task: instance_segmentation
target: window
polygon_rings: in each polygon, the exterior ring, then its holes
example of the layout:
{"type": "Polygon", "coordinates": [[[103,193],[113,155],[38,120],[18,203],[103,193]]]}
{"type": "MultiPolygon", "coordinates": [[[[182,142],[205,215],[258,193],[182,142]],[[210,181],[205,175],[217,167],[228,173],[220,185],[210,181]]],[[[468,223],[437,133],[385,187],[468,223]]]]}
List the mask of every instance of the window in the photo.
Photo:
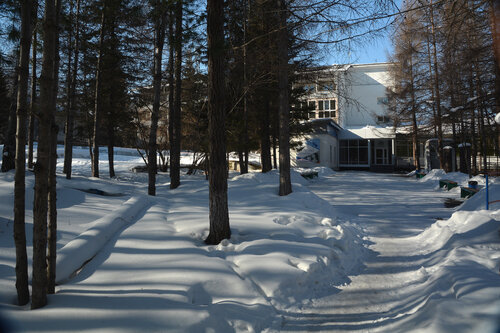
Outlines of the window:
{"type": "Polygon", "coordinates": [[[386,116],[377,116],[377,122],[380,123],[389,123],[390,121],[390,117],[386,116]]]}
{"type": "Polygon", "coordinates": [[[336,100],[330,100],[330,106],[331,108],[329,109],[333,110],[336,110],[336,100]]]}
{"type": "Polygon", "coordinates": [[[318,84],[318,91],[325,92],[329,92],[334,91],[335,87],[335,84],[331,82],[323,82],[318,84]]]}
{"type": "Polygon", "coordinates": [[[336,117],[336,104],[336,100],[330,99],[326,100],[309,100],[308,103],[309,109],[311,110],[309,113],[309,119],[315,119],[317,114],[319,118],[332,118],[336,117]],[[316,112],[312,112],[313,109],[316,112]]]}
{"type": "Polygon", "coordinates": [[[313,84],[308,84],[303,86],[305,92],[309,92],[310,93],[315,92],[316,88],[315,90],[315,85],[313,84]]]}
{"type": "Polygon", "coordinates": [[[377,97],[377,104],[382,105],[387,105],[388,103],[388,98],[386,97],[377,97]]]}
{"type": "Polygon", "coordinates": [[[359,165],[368,165],[368,140],[340,140],[340,164],[359,165]]]}

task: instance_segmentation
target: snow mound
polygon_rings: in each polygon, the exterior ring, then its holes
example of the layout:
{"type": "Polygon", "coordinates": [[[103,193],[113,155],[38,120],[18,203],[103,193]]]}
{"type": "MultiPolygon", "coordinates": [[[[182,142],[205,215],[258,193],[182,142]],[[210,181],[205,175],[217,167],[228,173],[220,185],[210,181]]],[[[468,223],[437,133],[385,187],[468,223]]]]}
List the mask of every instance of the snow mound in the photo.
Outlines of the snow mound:
{"type": "Polygon", "coordinates": [[[325,167],[321,166],[322,167],[303,168],[294,168],[294,170],[301,174],[304,173],[313,172],[317,172],[319,177],[324,177],[329,176],[335,174],[335,171],[330,168],[325,167]]]}
{"type": "MultiPolygon", "coordinates": [[[[236,182],[237,181],[250,182],[254,182],[260,184],[270,183],[270,184],[274,183],[279,186],[279,170],[272,170],[266,173],[258,172],[253,172],[235,176],[230,181],[236,182]]],[[[308,182],[300,174],[300,173],[293,169],[290,170],[292,185],[307,185],[308,182]]]]}
{"type": "Polygon", "coordinates": [[[146,208],[148,204],[148,199],[144,196],[135,196],[128,200],[120,207],[111,213],[93,222],[91,227],[74,239],[66,244],[57,254],[56,273],[56,282],[61,283],[65,281],[69,278],[81,267],[89,260],[97,254],[104,246],[118,231],[136,218],[138,214],[146,208]]]}
{"type": "Polygon", "coordinates": [[[425,176],[418,181],[422,182],[426,182],[439,181],[440,179],[444,179],[446,176],[447,175],[445,171],[441,169],[433,169],[425,176]]]}

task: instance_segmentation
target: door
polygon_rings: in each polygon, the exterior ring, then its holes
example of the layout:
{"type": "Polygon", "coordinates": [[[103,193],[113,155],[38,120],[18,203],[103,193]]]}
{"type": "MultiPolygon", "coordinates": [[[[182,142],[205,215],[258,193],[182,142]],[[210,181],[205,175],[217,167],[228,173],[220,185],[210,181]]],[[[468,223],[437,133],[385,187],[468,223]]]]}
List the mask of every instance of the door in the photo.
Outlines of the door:
{"type": "Polygon", "coordinates": [[[388,140],[377,140],[375,143],[375,164],[378,165],[385,165],[389,164],[389,157],[388,140]]]}

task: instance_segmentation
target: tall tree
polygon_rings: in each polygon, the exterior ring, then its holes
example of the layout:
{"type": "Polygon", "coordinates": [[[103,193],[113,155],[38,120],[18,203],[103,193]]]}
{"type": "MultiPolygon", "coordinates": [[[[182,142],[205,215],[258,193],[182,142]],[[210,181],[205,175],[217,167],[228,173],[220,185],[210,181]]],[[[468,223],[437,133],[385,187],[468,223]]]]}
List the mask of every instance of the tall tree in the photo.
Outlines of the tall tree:
{"type": "Polygon", "coordinates": [[[153,79],[153,108],[151,114],[151,124],[149,137],[148,166],[148,195],[156,195],[157,151],[157,137],[158,121],[160,109],[161,88],[162,70],[162,62],[163,52],[168,14],[166,1],[162,0],[155,0],[153,10],[155,38],[154,41],[154,56],[153,79]]]}
{"type": "Polygon", "coordinates": [[[279,20],[280,24],[279,28],[278,47],[278,76],[279,98],[279,143],[280,147],[279,156],[280,183],[279,188],[279,196],[285,196],[292,192],[290,169],[290,133],[289,129],[290,117],[290,112],[288,78],[288,44],[287,19],[288,11],[285,0],[276,0],[276,6],[279,13],[279,20]]]}
{"type": "Polygon", "coordinates": [[[25,177],[26,167],[25,154],[26,132],[28,82],[29,74],[29,57],[31,41],[31,18],[32,0],[25,0],[21,2],[21,32],[19,62],[18,84],[17,105],[17,117],[15,175],[14,204],[14,237],[16,248],[16,286],[19,305],[26,305],[29,301],[28,278],[28,268],[26,246],[25,221],[25,177]]]}
{"type": "Polygon", "coordinates": [[[180,184],[180,159],[181,137],[181,103],[182,81],[182,56],[183,28],[182,24],[183,18],[183,0],[177,0],[175,8],[175,39],[174,43],[175,55],[175,63],[174,67],[175,87],[174,102],[170,109],[171,111],[169,120],[171,124],[170,139],[170,188],[173,189],[177,188],[180,184]]]}
{"type": "Polygon", "coordinates": [[[227,190],[227,164],[226,155],[225,108],[224,90],[225,86],[224,73],[225,51],[223,2],[218,0],[207,0],[207,35],[208,57],[208,103],[209,125],[209,207],[210,232],[204,243],[211,244],[218,244],[224,239],[228,239],[231,235],[229,220],[227,190]]]}
{"type": "Polygon", "coordinates": [[[56,26],[55,39],[55,48],[54,71],[53,75],[54,79],[51,105],[53,109],[51,116],[50,149],[48,184],[48,228],[47,239],[48,243],[47,254],[47,291],[50,295],[55,293],[56,268],[57,234],[57,201],[56,178],[57,152],[57,144],[58,126],[55,119],[59,82],[59,66],[60,62],[59,47],[59,18],[61,10],[61,0],[57,0],[56,5],[56,9],[55,22],[56,26]]]}
{"type": "Polygon", "coordinates": [[[33,161],[35,126],[36,118],[36,113],[37,93],[36,89],[37,85],[37,49],[38,45],[37,40],[38,30],[37,32],[38,20],[38,1],[33,1],[34,4],[32,18],[33,22],[32,37],[32,55],[31,60],[32,64],[30,100],[29,110],[28,133],[27,139],[28,143],[28,168],[33,170],[33,161]]]}
{"type": "Polygon", "coordinates": [[[99,147],[101,134],[100,132],[102,113],[102,88],[103,84],[102,79],[103,67],[104,39],[107,33],[107,22],[108,18],[107,1],[104,0],[101,16],[101,23],[99,35],[99,39],[97,65],[95,83],[94,116],[94,121],[92,143],[93,141],[92,158],[92,177],[99,177],[99,147]]]}
{"type": "Polygon", "coordinates": [[[80,0],[76,0],[76,8],[73,14],[73,1],[71,1],[70,26],[68,40],[69,43],[73,42],[72,48],[69,52],[68,59],[67,86],[66,123],[65,121],[64,158],[64,166],[63,171],[66,175],[66,179],[71,179],[72,167],[72,159],[74,127],[74,120],[76,109],[76,94],[77,76],[79,59],[80,31],[80,0]],[[72,40],[73,23],[74,25],[74,39],[72,40]]]}
{"type": "Polygon", "coordinates": [[[51,144],[52,118],[55,111],[55,100],[56,82],[55,73],[57,42],[57,0],[45,0],[45,12],[43,24],[44,38],[42,73],[40,79],[40,102],[39,125],[39,135],[37,157],[37,161],[34,168],[35,174],[35,194],[33,212],[33,268],[32,291],[32,301],[31,308],[34,309],[42,307],[47,304],[47,266],[46,259],[47,237],[48,181],[51,155],[51,144]]]}

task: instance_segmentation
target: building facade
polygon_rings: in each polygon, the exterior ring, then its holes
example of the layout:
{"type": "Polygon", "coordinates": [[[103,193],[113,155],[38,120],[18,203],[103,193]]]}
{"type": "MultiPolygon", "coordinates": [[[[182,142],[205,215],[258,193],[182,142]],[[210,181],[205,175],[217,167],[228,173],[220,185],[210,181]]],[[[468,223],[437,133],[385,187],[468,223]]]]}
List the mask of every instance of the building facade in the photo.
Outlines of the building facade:
{"type": "Polygon", "coordinates": [[[306,92],[302,99],[303,106],[307,105],[308,118],[314,130],[303,138],[304,146],[296,152],[296,166],[308,166],[319,165],[337,169],[362,169],[376,171],[393,171],[396,165],[395,150],[395,133],[386,109],[387,102],[386,89],[391,86],[389,71],[390,62],[369,64],[336,65],[314,69],[304,74],[302,79],[299,83],[306,92]]]}

